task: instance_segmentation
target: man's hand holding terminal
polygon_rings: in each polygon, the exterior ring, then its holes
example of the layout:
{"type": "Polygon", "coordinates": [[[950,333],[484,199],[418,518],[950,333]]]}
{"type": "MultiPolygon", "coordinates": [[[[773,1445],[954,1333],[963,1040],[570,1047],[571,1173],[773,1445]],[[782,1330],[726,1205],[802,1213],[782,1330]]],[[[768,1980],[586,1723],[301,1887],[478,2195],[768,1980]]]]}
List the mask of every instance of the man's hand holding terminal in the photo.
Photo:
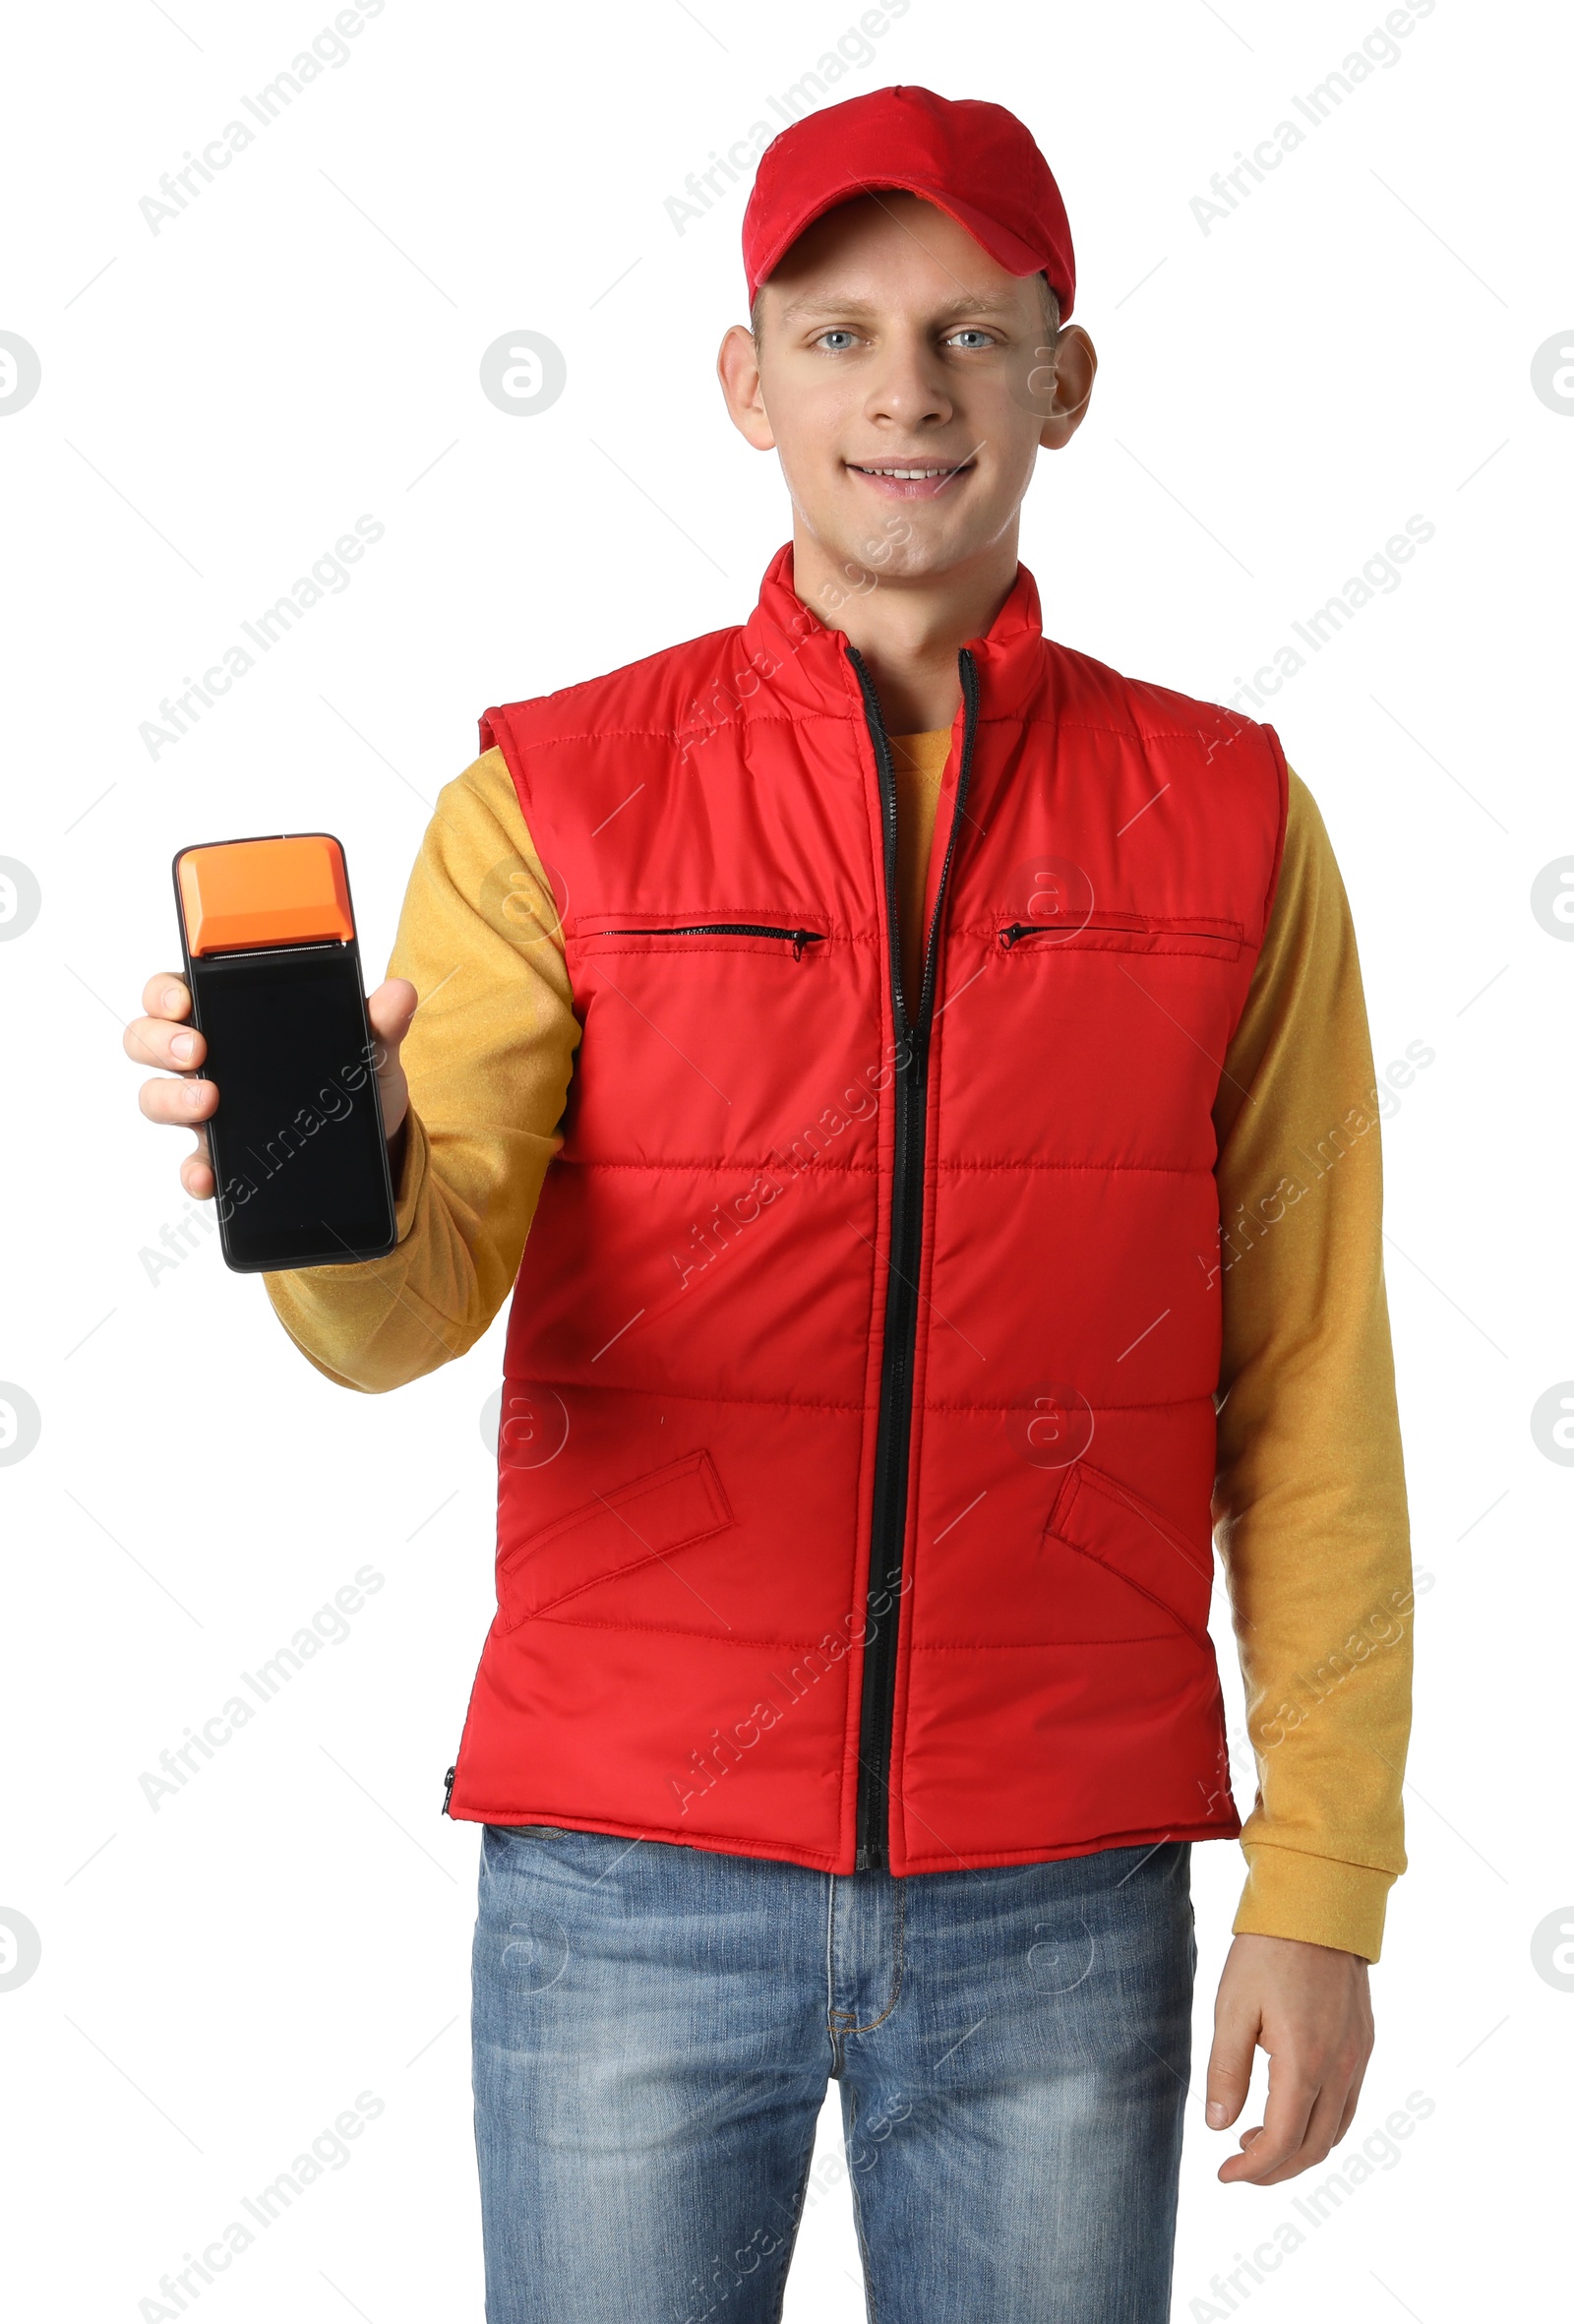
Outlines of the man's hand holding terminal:
{"type": "MultiPolygon", "coordinates": [[[[206,1054],[205,1037],[188,1022],[191,1007],[190,991],[178,973],[164,972],[150,979],[143,996],[144,1014],[128,1024],[122,1041],[127,1055],[140,1063],[160,1066],[182,1078],[155,1077],[143,1083],[138,1097],[143,1115],[152,1121],[196,1130],[197,1144],[179,1167],[184,1192],[198,1200],[212,1199],[215,1190],[205,1124],[219,1106],[221,1094],[212,1081],[199,1077],[206,1054]]],[[[377,1046],[377,1078],[384,1125],[396,1172],[409,1094],[398,1052],[417,1009],[417,989],[404,978],[385,981],[367,1000],[368,1020],[377,1046]]]]}

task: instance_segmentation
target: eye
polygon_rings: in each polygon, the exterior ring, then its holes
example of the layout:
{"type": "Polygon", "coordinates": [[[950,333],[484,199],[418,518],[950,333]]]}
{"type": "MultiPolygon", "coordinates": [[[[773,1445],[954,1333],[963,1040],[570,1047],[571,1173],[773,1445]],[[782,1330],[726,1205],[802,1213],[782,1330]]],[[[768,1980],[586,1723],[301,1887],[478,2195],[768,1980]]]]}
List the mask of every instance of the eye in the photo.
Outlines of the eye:
{"type": "Polygon", "coordinates": [[[946,343],[968,342],[967,352],[979,347],[992,345],[996,343],[993,334],[987,332],[979,327],[963,327],[951,335],[946,343]]]}
{"type": "Polygon", "coordinates": [[[827,347],[827,351],[838,352],[853,341],[855,334],[842,327],[833,327],[819,334],[815,344],[827,347]],[[838,341],[842,344],[831,346],[827,344],[832,341],[838,341]]]}

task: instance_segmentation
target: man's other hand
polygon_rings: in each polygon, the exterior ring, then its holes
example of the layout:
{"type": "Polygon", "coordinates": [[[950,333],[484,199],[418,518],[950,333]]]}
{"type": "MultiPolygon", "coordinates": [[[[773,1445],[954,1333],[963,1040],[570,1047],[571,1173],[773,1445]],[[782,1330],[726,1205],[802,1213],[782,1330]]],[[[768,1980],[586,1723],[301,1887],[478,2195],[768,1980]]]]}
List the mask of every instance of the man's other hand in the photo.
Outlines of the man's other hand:
{"type": "Polygon", "coordinates": [[[1345,2135],[1353,2119],[1373,2042],[1367,1964],[1362,1957],[1311,1943],[1254,1933],[1236,1936],[1221,1978],[1206,2087],[1206,2120],[1220,2130],[1237,2121],[1248,2096],[1256,2047],[1269,2053],[1269,2087],[1263,2121],[1240,2135],[1241,2152],[1225,2162],[1217,2174],[1221,2181],[1274,2185],[1319,2164],[1345,2135]]]}

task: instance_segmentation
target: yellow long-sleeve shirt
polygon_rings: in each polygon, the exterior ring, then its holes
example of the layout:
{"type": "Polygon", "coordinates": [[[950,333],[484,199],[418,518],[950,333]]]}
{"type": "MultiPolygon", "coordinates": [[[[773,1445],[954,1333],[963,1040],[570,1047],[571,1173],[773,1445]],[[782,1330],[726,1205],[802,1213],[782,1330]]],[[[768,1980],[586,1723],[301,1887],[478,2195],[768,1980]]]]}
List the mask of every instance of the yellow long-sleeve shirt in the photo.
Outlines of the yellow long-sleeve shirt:
{"type": "MultiPolygon", "coordinates": [[[[1235,1929],[1305,1939],[1377,1959],[1388,1888],[1404,1865],[1400,1781],[1409,1727],[1411,1586],[1408,1520],[1382,1264],[1378,1103],[1354,932],[1339,872],[1315,802],[1293,772],[1283,868],[1267,937],[1223,1071],[1216,1108],[1223,1316],[1215,1521],[1234,1610],[1260,1790],[1241,1838],[1249,1871],[1235,1929]]],[[[501,753],[491,750],[443,790],[407,890],[389,972],[414,983],[422,1001],[402,1052],[412,1096],[397,1201],[398,1246],[387,1260],[266,1276],[269,1297],[292,1338],[328,1377],[368,1393],[396,1387],[465,1351],[491,1323],[513,1284],[559,1131],[580,1032],[551,892],[501,753]]],[[[916,994],[925,876],[950,731],[897,737],[899,925],[905,989],[916,994]]]]}

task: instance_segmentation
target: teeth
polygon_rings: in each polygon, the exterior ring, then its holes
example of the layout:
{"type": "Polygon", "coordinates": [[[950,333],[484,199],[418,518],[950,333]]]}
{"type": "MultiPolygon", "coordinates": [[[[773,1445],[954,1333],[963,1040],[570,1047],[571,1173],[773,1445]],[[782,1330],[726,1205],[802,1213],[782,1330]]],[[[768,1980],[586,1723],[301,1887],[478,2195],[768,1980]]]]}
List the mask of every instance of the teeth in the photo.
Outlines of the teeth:
{"type": "Polygon", "coordinates": [[[906,480],[932,480],[937,477],[958,472],[950,467],[920,468],[916,467],[871,467],[865,466],[861,472],[906,480]]]}

